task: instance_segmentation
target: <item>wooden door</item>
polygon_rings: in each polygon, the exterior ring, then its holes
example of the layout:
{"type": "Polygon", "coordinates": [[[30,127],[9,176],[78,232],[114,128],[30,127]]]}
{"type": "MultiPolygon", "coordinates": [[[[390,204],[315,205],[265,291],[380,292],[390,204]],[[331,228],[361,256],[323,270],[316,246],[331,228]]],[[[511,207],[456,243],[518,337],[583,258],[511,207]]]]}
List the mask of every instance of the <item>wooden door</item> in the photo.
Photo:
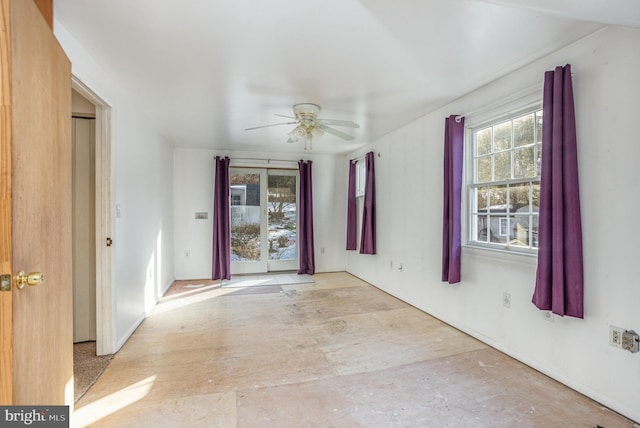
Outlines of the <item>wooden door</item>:
{"type": "Polygon", "coordinates": [[[45,274],[42,285],[17,289],[13,283],[10,291],[0,291],[1,322],[0,339],[1,402],[5,404],[26,405],[56,405],[73,403],[72,297],[71,190],[71,73],[69,61],[33,2],[22,0],[0,0],[1,95],[2,109],[0,124],[0,198],[0,273],[15,276],[18,271],[40,271],[45,274]]]}

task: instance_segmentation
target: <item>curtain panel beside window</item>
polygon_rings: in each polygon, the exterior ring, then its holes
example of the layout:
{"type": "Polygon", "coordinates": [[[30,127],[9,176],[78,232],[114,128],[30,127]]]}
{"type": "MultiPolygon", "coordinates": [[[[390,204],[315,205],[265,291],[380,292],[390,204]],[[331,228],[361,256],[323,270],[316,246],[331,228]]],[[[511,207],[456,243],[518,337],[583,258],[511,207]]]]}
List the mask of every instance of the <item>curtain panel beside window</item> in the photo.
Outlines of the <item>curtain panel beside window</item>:
{"type": "Polygon", "coordinates": [[[444,155],[444,183],[442,256],[442,280],[451,284],[460,282],[461,276],[461,202],[464,132],[464,117],[458,117],[456,121],[456,115],[452,115],[445,120],[444,155]]]}
{"type": "Polygon", "coordinates": [[[300,178],[299,215],[299,237],[298,241],[300,245],[299,252],[299,269],[298,274],[315,274],[315,268],[314,244],[313,223],[313,206],[312,183],[312,161],[305,161],[301,160],[298,162],[300,178]]]}
{"type": "Polygon", "coordinates": [[[365,183],[364,202],[361,233],[360,254],[376,254],[376,203],[375,180],[374,157],[374,152],[370,152],[365,155],[365,164],[366,174],[365,183]]]}
{"type": "Polygon", "coordinates": [[[583,318],[583,262],[581,216],[579,190],[575,113],[571,75],[571,68],[569,64],[564,67],[556,67],[555,71],[546,71],[544,79],[541,181],[540,186],[538,265],[536,275],[536,285],[532,300],[535,306],[542,310],[550,310],[557,315],[583,318]]]}
{"type": "Polygon", "coordinates": [[[214,200],[213,223],[212,273],[212,279],[231,279],[231,262],[230,251],[231,246],[230,233],[229,171],[230,160],[228,157],[222,158],[216,155],[215,163],[214,200]]]}

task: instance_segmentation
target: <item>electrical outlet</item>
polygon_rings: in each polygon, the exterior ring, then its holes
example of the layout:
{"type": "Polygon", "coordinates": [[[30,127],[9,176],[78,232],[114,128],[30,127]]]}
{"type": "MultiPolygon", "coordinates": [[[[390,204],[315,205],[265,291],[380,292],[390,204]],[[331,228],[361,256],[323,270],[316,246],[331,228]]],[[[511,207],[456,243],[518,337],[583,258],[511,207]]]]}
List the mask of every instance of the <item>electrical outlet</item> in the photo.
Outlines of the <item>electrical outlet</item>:
{"type": "Polygon", "coordinates": [[[502,303],[505,308],[511,308],[511,297],[510,293],[506,292],[504,292],[503,295],[502,303]]]}
{"type": "Polygon", "coordinates": [[[620,348],[622,347],[622,337],[625,331],[625,329],[611,325],[610,324],[609,335],[609,342],[611,346],[614,346],[620,348]]]}
{"type": "Polygon", "coordinates": [[[552,323],[556,322],[555,321],[554,314],[550,311],[542,311],[542,315],[543,319],[552,323]]]}
{"type": "Polygon", "coordinates": [[[640,336],[632,330],[628,330],[630,331],[625,331],[622,335],[621,345],[622,349],[635,353],[640,351],[640,336]]]}

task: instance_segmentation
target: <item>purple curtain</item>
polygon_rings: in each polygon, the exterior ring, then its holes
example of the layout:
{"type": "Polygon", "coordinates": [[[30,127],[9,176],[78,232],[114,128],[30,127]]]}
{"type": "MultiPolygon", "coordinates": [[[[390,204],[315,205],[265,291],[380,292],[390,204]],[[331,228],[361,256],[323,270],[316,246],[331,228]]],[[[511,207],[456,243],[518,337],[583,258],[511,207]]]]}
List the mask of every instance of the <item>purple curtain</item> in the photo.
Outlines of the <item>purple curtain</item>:
{"type": "Polygon", "coordinates": [[[349,160],[348,200],[347,221],[347,231],[346,250],[356,250],[357,246],[357,213],[356,190],[356,160],[349,160]]]}
{"type": "Polygon", "coordinates": [[[366,173],[364,199],[360,248],[360,254],[376,254],[376,204],[375,183],[374,152],[370,152],[365,155],[365,167],[366,173]]]}
{"type": "Polygon", "coordinates": [[[539,238],[538,261],[535,289],[532,300],[535,306],[542,310],[550,310],[557,315],[583,318],[583,268],[581,220],[578,175],[575,115],[570,64],[545,73],[543,107],[542,156],[539,216],[539,238]]]}
{"type": "Polygon", "coordinates": [[[315,271],[314,242],[313,227],[313,208],[312,185],[312,161],[307,161],[299,160],[300,187],[299,208],[300,209],[299,232],[299,260],[300,266],[298,274],[309,274],[313,275],[315,271]]]}
{"type": "Polygon", "coordinates": [[[461,272],[461,200],[464,132],[464,117],[453,115],[445,119],[444,158],[444,173],[443,230],[442,253],[442,281],[446,281],[451,284],[460,282],[461,272]]]}
{"type": "Polygon", "coordinates": [[[229,164],[230,160],[228,157],[222,158],[216,155],[215,160],[214,208],[213,215],[213,238],[212,261],[212,279],[231,279],[230,258],[230,218],[229,195],[229,164]]]}

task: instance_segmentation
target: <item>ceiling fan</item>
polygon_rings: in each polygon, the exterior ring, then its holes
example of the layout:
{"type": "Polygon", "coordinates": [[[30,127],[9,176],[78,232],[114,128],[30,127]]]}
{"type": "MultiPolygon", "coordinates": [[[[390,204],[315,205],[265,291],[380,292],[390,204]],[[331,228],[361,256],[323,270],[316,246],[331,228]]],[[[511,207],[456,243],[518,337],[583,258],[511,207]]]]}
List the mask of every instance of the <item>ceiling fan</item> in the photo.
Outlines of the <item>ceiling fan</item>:
{"type": "Polygon", "coordinates": [[[327,125],[355,128],[359,128],[359,125],[351,121],[317,118],[321,108],[319,105],[311,103],[300,103],[293,105],[294,117],[278,114],[275,115],[281,117],[295,120],[296,121],[285,122],[255,127],[247,128],[244,130],[251,130],[274,126],[287,125],[297,125],[294,129],[288,133],[288,138],[287,143],[294,143],[304,139],[305,143],[305,150],[312,149],[312,139],[321,137],[325,132],[346,140],[353,140],[354,137],[327,125]]]}

